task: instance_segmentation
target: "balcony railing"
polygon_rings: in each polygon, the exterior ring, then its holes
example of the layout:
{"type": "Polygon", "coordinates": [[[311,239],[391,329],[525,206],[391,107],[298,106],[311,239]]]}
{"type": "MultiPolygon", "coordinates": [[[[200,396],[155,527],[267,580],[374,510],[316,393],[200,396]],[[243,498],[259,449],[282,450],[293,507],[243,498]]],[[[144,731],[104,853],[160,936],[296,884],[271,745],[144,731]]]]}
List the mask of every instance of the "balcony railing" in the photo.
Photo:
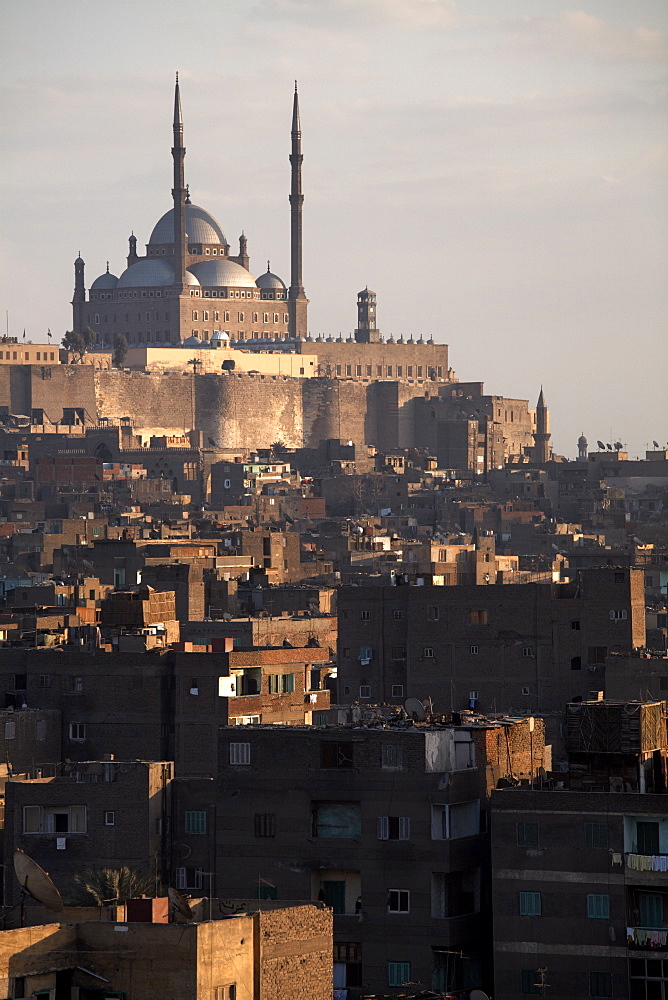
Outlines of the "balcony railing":
{"type": "Polygon", "coordinates": [[[646,855],[631,853],[626,853],[626,867],[632,871],[647,872],[657,872],[668,873],[668,854],[646,855]]]}
{"type": "Polygon", "coordinates": [[[627,945],[630,949],[647,950],[666,950],[668,947],[668,928],[652,929],[654,928],[634,927],[627,927],[627,945]]]}

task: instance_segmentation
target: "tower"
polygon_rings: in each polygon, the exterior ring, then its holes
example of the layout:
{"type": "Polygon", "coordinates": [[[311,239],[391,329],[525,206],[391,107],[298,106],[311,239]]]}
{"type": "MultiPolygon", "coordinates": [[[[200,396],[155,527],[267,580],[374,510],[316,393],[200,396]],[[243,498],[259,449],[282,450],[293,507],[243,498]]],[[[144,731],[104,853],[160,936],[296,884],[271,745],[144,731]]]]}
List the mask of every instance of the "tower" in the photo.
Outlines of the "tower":
{"type": "Polygon", "coordinates": [[[586,461],[588,456],[588,443],[583,431],[581,435],[578,439],[578,459],[586,461]]]}
{"type": "Polygon", "coordinates": [[[291,136],[291,153],[289,158],[291,166],[291,191],[289,197],[291,212],[291,277],[288,295],[288,335],[293,338],[305,338],[307,334],[307,310],[308,300],[305,294],[302,278],[302,216],[303,196],[301,188],[301,167],[303,159],[301,148],[301,132],[297,86],[295,80],[291,136]]]}
{"type": "Polygon", "coordinates": [[[177,72],[175,88],[173,128],[173,146],[172,150],[174,174],[173,187],[172,191],[174,211],[174,249],[175,255],[174,268],[176,280],[175,287],[177,294],[182,293],[186,282],[186,248],[185,244],[186,236],[186,203],[187,193],[184,176],[184,163],[186,150],[183,141],[183,125],[178,76],[177,72]]]}
{"type": "Polygon", "coordinates": [[[73,310],[73,331],[78,333],[83,332],[85,324],[83,310],[86,300],[84,272],[85,264],[80,253],[74,263],[75,275],[75,284],[72,302],[73,310]]]}
{"type": "Polygon", "coordinates": [[[367,287],[358,293],[357,302],[358,323],[355,332],[355,340],[360,343],[377,343],[380,339],[380,332],[376,326],[376,294],[367,287]]]}
{"type": "Polygon", "coordinates": [[[551,436],[549,429],[549,412],[544,399],[543,389],[541,385],[540,395],[537,402],[536,411],[536,429],[533,435],[534,439],[534,461],[538,464],[545,464],[551,459],[551,449],[549,444],[549,440],[551,436]]]}

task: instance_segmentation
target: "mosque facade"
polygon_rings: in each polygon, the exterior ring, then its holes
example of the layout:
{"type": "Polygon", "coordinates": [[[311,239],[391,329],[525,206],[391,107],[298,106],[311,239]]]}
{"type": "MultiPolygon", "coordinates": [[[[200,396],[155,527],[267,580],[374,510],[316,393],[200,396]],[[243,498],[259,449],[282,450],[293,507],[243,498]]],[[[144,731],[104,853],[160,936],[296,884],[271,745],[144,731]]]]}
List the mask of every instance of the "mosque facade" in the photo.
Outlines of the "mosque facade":
{"type": "Polygon", "coordinates": [[[73,331],[83,333],[87,331],[96,347],[112,346],[115,334],[124,334],[129,346],[177,346],[187,341],[207,343],[224,335],[232,341],[297,339],[307,337],[307,300],[302,283],[302,247],[301,132],[297,89],[294,94],[291,139],[291,188],[289,197],[291,212],[291,278],[289,286],[268,268],[257,278],[251,273],[246,236],[240,235],[238,253],[234,254],[220,225],[208,211],[192,203],[184,172],[185,150],[179,82],[177,76],[174,104],[173,137],[173,205],[156,223],[143,256],[138,255],[136,236],[130,235],[126,269],[118,277],[107,269],[86,288],[84,262],[80,254],[75,263],[75,286],[73,300],[73,331]]]}

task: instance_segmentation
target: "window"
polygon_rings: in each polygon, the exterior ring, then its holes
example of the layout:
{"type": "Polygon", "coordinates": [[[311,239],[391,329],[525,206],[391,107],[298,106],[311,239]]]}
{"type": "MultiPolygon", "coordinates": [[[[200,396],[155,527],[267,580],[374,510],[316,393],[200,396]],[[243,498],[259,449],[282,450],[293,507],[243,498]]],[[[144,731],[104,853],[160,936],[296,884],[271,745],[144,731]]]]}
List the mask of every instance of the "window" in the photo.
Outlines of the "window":
{"type": "Polygon", "coordinates": [[[371,696],[371,687],[368,685],[360,685],[359,690],[359,699],[369,699],[371,696]]]}
{"type": "Polygon", "coordinates": [[[393,620],[398,621],[403,619],[403,611],[398,609],[394,609],[396,610],[393,610],[393,620]]]}
{"type": "Polygon", "coordinates": [[[608,849],[608,829],[606,824],[596,823],[584,823],[584,832],[585,846],[591,848],[599,848],[608,849]]]}
{"type": "Polygon", "coordinates": [[[371,614],[369,610],[362,610],[360,613],[360,617],[362,621],[369,621],[371,617],[371,614]]]}
{"type": "Polygon", "coordinates": [[[572,620],[570,624],[571,629],[574,630],[580,630],[580,621],[578,620],[572,620]]]}
{"type": "Polygon", "coordinates": [[[477,624],[488,625],[488,611],[485,609],[470,609],[468,615],[470,624],[477,624]]]}
{"type": "Polygon", "coordinates": [[[206,834],[206,811],[185,811],[185,833],[195,835],[206,834]]]}
{"type": "Polygon", "coordinates": [[[534,657],[534,648],[531,646],[526,646],[522,648],[522,657],[534,657]]]}
{"type": "Polygon", "coordinates": [[[383,744],[381,748],[381,759],[383,768],[401,768],[403,765],[403,747],[392,744],[383,744]]]}
{"type": "Polygon", "coordinates": [[[519,892],[519,911],[520,915],[531,916],[541,916],[542,910],[541,892],[519,892]]]}
{"type": "Polygon", "coordinates": [[[391,688],[391,694],[393,698],[403,698],[404,694],[404,686],[401,684],[393,684],[391,688]]]}
{"type": "Polygon", "coordinates": [[[603,663],[605,662],[607,655],[607,647],[597,646],[590,646],[588,649],[588,662],[592,664],[603,663]]]}
{"type": "Polygon", "coordinates": [[[405,889],[388,889],[388,905],[387,903],[388,912],[395,913],[410,913],[410,891],[405,889]]]}
{"type": "MultiPolygon", "coordinates": [[[[213,1000],[236,1000],[237,995],[236,990],[236,984],[230,984],[230,985],[215,987],[214,992],[213,1000]]],[[[214,249],[213,254],[217,253],[214,249]]]]}
{"type": "Polygon", "coordinates": [[[377,839],[382,840],[397,840],[406,841],[410,840],[410,817],[402,816],[381,816],[377,818],[377,839]]]}
{"type": "Polygon", "coordinates": [[[82,805],[45,807],[33,805],[23,806],[23,832],[44,834],[85,833],[87,829],[87,818],[86,807],[82,805]]]}
{"type": "Polygon", "coordinates": [[[434,656],[434,651],[432,647],[424,647],[423,652],[424,659],[425,658],[433,658],[434,656]]]}
{"type": "Polygon", "coordinates": [[[321,743],[321,768],[353,768],[353,745],[350,743],[328,741],[321,743]]]}
{"type": "Polygon", "coordinates": [[[391,660],[406,660],[406,647],[391,647],[391,660]]]}
{"type": "Polygon", "coordinates": [[[612,973],[606,972],[590,972],[589,977],[589,995],[592,997],[613,997],[612,978],[612,973]]]}
{"type": "Polygon", "coordinates": [[[341,802],[330,801],[326,802],[313,802],[312,807],[312,834],[313,838],[355,839],[361,837],[361,807],[359,802],[341,802]]]}
{"type": "Polygon", "coordinates": [[[230,765],[250,765],[250,751],[251,747],[250,743],[230,743],[229,748],[229,761],[230,765]]]}
{"type": "Polygon", "coordinates": [[[11,740],[15,738],[16,734],[16,724],[13,720],[5,723],[5,740],[11,740]]]}
{"type": "Polygon", "coordinates": [[[570,662],[571,670],[581,670],[582,665],[581,656],[572,657],[570,662]]]}
{"type": "Polygon", "coordinates": [[[621,621],[627,619],[627,609],[621,610],[609,610],[609,616],[610,620],[615,621],[621,621]]]}
{"type": "Polygon", "coordinates": [[[541,980],[541,973],[537,970],[521,970],[521,991],[522,995],[543,995],[543,990],[541,980]]]}
{"type": "Polygon", "coordinates": [[[517,822],[516,826],[517,838],[517,846],[534,847],[539,845],[539,824],[536,822],[517,822]]]}
{"type": "Polygon", "coordinates": [[[86,738],[86,725],[83,723],[69,723],[69,739],[72,741],[84,741],[86,738]]]}
{"type": "Polygon", "coordinates": [[[469,647],[470,654],[473,655],[478,655],[479,651],[479,646],[476,644],[474,644],[469,647]]]}
{"type": "Polygon", "coordinates": [[[295,674],[280,674],[278,675],[269,675],[268,682],[268,689],[270,694],[275,694],[292,693],[295,689],[295,674]]]}
{"type": "Polygon", "coordinates": [[[433,606],[428,609],[428,619],[431,621],[439,621],[439,607],[433,606]]]}
{"type": "Polygon", "coordinates": [[[438,804],[432,805],[432,823],[431,840],[458,839],[462,837],[477,835],[480,831],[480,800],[472,800],[467,802],[445,805],[438,804]]]}
{"type": "Polygon", "coordinates": [[[400,987],[411,981],[411,967],[410,962],[388,962],[388,985],[392,987],[400,987]]]}
{"type": "Polygon", "coordinates": [[[115,811],[104,811],[104,826],[115,826],[115,811]]]}
{"type": "Polygon", "coordinates": [[[591,919],[609,919],[610,913],[610,901],[609,894],[587,894],[587,916],[591,919]]]}
{"type": "Polygon", "coordinates": [[[527,686],[523,686],[521,690],[522,695],[527,697],[530,693],[530,688],[527,686]]]}
{"type": "Polygon", "coordinates": [[[176,889],[202,889],[204,885],[204,871],[200,868],[194,868],[178,867],[175,872],[176,889]]]}
{"type": "Polygon", "coordinates": [[[79,693],[83,692],[83,677],[79,676],[68,676],[68,689],[70,693],[79,693]]]}
{"type": "Polygon", "coordinates": [[[275,837],[276,833],[276,815],[272,813],[264,813],[262,814],[255,814],[254,821],[255,837],[275,837]]]}

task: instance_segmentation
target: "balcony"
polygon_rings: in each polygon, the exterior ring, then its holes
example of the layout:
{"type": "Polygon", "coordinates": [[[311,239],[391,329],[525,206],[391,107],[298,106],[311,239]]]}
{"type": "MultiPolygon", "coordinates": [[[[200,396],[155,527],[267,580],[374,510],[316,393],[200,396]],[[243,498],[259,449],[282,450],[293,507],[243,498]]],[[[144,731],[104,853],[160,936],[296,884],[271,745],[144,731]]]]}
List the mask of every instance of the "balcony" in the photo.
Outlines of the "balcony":
{"type": "Polygon", "coordinates": [[[668,886],[668,855],[664,854],[645,855],[634,853],[625,853],[625,876],[627,883],[631,882],[639,885],[668,886]]]}
{"type": "Polygon", "coordinates": [[[628,926],[627,929],[627,947],[632,950],[655,951],[664,952],[668,951],[668,928],[653,928],[628,926]]]}

